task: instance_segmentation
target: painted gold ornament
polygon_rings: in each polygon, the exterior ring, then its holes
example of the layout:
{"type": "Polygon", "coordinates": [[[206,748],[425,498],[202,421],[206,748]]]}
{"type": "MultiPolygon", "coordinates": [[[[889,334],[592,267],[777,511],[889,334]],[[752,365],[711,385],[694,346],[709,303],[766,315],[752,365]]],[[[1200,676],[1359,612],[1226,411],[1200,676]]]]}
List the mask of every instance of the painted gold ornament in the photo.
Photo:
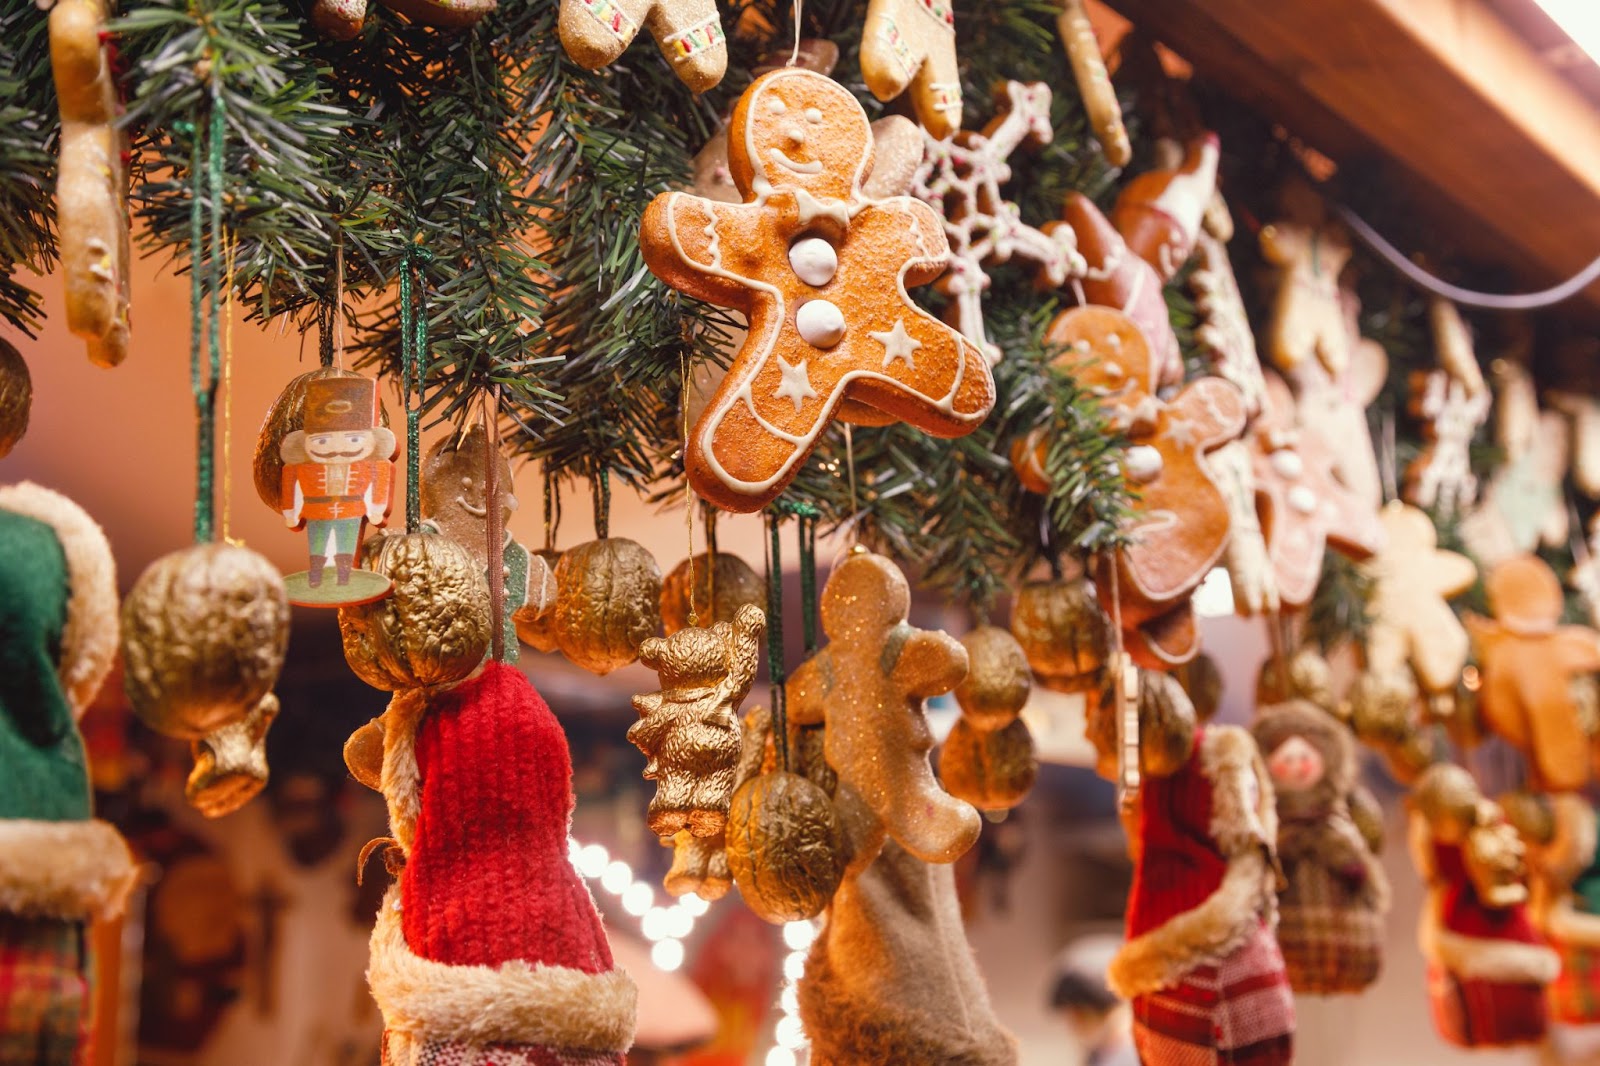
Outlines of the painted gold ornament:
{"type": "Polygon", "coordinates": [[[287,644],[289,611],[282,577],[262,555],[241,546],[208,542],[169,553],[147,567],[124,602],[122,612],[122,647],[125,690],[136,714],[155,731],[194,741],[248,715],[271,690],[281,669],[287,644]]]}
{"type": "Polygon", "coordinates": [[[381,718],[372,718],[369,722],[353,731],[344,744],[342,753],[347,769],[355,780],[374,791],[381,791],[381,776],[384,751],[384,726],[381,718]]]}
{"type": "Polygon", "coordinates": [[[18,350],[4,339],[0,337],[0,458],[6,456],[24,435],[28,427],[31,408],[32,388],[31,378],[26,364],[18,350]]]}
{"type": "Polygon", "coordinates": [[[571,662],[588,671],[602,676],[637,659],[639,646],[660,628],[661,573],[652,555],[638,543],[626,538],[608,538],[584,543],[565,552],[556,567],[557,594],[552,623],[559,649],[571,662]]]}
{"type": "MultiPolygon", "coordinates": [[[[692,561],[693,580],[692,611],[702,626],[717,622],[731,622],[742,606],[752,603],[764,611],[766,607],[766,582],[743,559],[725,552],[697,554],[692,561]]],[[[663,629],[669,635],[689,625],[691,611],[690,560],[685,560],[672,570],[663,581],[661,595],[661,614],[663,629]]]]}
{"type": "MultiPolygon", "coordinates": [[[[1199,720],[1190,698],[1176,679],[1169,674],[1140,668],[1137,675],[1138,761],[1140,774],[1149,777],[1168,777],[1180,770],[1193,753],[1199,728],[1199,720]]],[[[1119,759],[1122,748],[1118,727],[1117,701],[1112,680],[1108,678],[1105,691],[1098,701],[1090,701],[1084,734],[1096,752],[1096,772],[1106,780],[1120,782],[1119,759]]]]}
{"type": "Polygon", "coordinates": [[[668,894],[678,898],[691,892],[710,903],[722,898],[733,885],[724,838],[720,833],[714,837],[698,837],[686,830],[679,830],[672,839],[674,854],[672,864],[662,882],[668,894]]]}
{"type": "Polygon", "coordinates": [[[737,707],[750,690],[759,664],[760,641],[767,627],[763,608],[746,603],[731,622],[719,622],[708,628],[688,627],[665,637],[651,637],[639,647],[639,661],[658,673],[662,691],[633,697],[640,719],[628,730],[628,739],[648,758],[644,776],[657,782],[657,791],[650,803],[647,817],[651,830],[665,841],[686,828],[693,836],[710,837],[724,830],[741,748],[737,707]]]}
{"type": "Polygon", "coordinates": [[[955,689],[955,697],[965,719],[977,727],[985,729],[1003,728],[1016,719],[1031,694],[1032,677],[1024,650],[1012,633],[999,627],[985,624],[969,632],[960,639],[970,661],[967,675],[955,689]]]}
{"type": "MultiPolygon", "coordinates": [[[[518,639],[538,651],[546,653],[557,652],[558,646],[554,630],[555,608],[555,596],[551,597],[542,604],[531,601],[523,604],[513,612],[512,619],[518,639]]],[[[550,573],[552,583],[562,553],[551,549],[541,549],[530,554],[543,561],[550,573]]]]}
{"type": "Polygon", "coordinates": [[[1035,744],[1026,723],[1018,718],[998,730],[982,730],[965,717],[957,720],[942,747],[939,760],[940,781],[950,794],[982,810],[1007,810],[1020,804],[1032,787],[1037,777],[1038,762],[1035,744]]]}
{"type": "Polygon", "coordinates": [[[775,924],[812,918],[821,913],[828,905],[844,874],[843,840],[840,824],[828,795],[808,778],[785,771],[772,771],[745,782],[734,794],[726,828],[726,852],[729,869],[747,905],[760,917],[775,924]]]}
{"type": "Polygon", "coordinates": [[[393,595],[372,603],[339,609],[339,621],[347,664],[365,683],[386,691],[444,685],[462,680],[478,668],[489,648],[492,630],[487,581],[470,552],[449,538],[435,534],[390,534],[370,539],[362,545],[361,565],[392,580],[393,595]]]}
{"type": "Polygon", "coordinates": [[[268,692],[244,718],[226,725],[193,744],[194,765],[186,781],[185,794],[188,803],[208,818],[218,818],[237,810],[257,795],[267,784],[269,773],[265,744],[267,733],[280,708],[277,696],[268,692]]]}
{"type": "Polygon", "coordinates": [[[1053,691],[1066,692],[1095,691],[1100,685],[1109,645],[1110,622],[1098,602],[1093,587],[1086,579],[1029,582],[1018,592],[1009,624],[1040,684],[1053,691]]]}
{"type": "MultiPolygon", "coordinates": [[[[280,510],[284,462],[281,445],[286,437],[304,429],[307,388],[311,382],[331,378],[359,378],[361,374],[335,367],[320,367],[296,377],[281,392],[264,418],[259,430],[252,461],[253,484],[260,499],[275,512],[280,510]]],[[[388,413],[379,400],[379,426],[389,426],[388,413]]]]}

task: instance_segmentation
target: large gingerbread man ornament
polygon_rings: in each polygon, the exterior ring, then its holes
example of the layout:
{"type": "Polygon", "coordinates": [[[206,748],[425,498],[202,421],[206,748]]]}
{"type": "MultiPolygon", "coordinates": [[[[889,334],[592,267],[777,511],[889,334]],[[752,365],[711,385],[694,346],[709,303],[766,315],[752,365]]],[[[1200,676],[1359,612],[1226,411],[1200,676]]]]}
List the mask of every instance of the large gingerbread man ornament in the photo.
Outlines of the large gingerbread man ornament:
{"type": "Polygon", "coordinates": [[[1446,600],[1467,591],[1476,579],[1476,568],[1467,557],[1437,547],[1437,531],[1426,513],[1399,501],[1392,501],[1379,513],[1384,532],[1384,548],[1363,566],[1374,583],[1370,604],[1371,623],[1367,643],[1367,664],[1371,673],[1392,676],[1411,664],[1422,688],[1431,695],[1454,690],[1469,654],[1469,637],[1446,600]]]}
{"type": "Polygon", "coordinates": [[[949,250],[940,219],[929,206],[907,196],[872,200],[861,191],[873,163],[872,132],[862,107],[848,91],[824,76],[797,68],[763,74],[740,98],[729,130],[729,168],[745,202],[727,205],[683,192],[662,193],[647,208],[640,236],[646,263],[669,285],[693,296],[741,311],[749,321],[748,335],[690,436],[686,465],[690,483],[701,496],[728,511],[755,512],[783,491],[846,399],[942,437],[964,436],[984,420],[994,402],[994,384],[981,350],[911,301],[907,288],[936,281],[949,261],[949,250]]]}
{"type": "Polygon", "coordinates": [[[727,68],[727,41],[714,0],[560,0],[559,31],[563,46],[571,59],[588,70],[597,70],[615,61],[632,42],[642,27],[648,29],[679,79],[696,92],[703,92],[719,84],[727,68]]]}
{"type": "Polygon", "coordinates": [[[1600,634],[1586,627],[1559,625],[1564,601],[1560,581],[1548,565],[1534,555],[1517,555],[1495,566],[1486,577],[1486,588],[1493,620],[1469,614],[1466,623],[1478,650],[1482,682],[1477,704],[1487,726],[1528,757],[1534,787],[1550,791],[1575,791],[1584,787],[1590,778],[1590,744],[1570,688],[1574,676],[1600,670],[1600,634]]]}
{"type": "Polygon", "coordinates": [[[1258,509],[1281,603],[1292,608],[1309,604],[1320,577],[1325,548],[1329,546],[1358,561],[1368,559],[1383,546],[1383,531],[1373,504],[1341,484],[1335,475],[1337,449],[1310,427],[1293,427],[1293,400],[1287,385],[1275,374],[1266,375],[1267,407],[1250,432],[1258,509]]]}
{"type": "Polygon", "coordinates": [[[945,632],[916,629],[907,622],[911,592],[904,576],[888,558],[857,549],[835,568],[821,596],[821,618],[829,643],[796,670],[785,687],[791,723],[825,726],[824,757],[839,779],[834,801],[851,850],[851,869],[859,870],[871,863],[887,834],[924,862],[951,863],[975,843],[982,824],[976,808],[945,793],[927,761],[934,742],[924,712],[924,699],[953,690],[966,676],[970,659],[964,646],[945,632]]]}
{"type": "MultiPolygon", "coordinates": [[[[1187,598],[1218,560],[1228,540],[1230,527],[1228,502],[1204,456],[1237,437],[1245,430],[1244,403],[1235,387],[1218,378],[1202,378],[1182,388],[1168,402],[1157,399],[1158,361],[1133,318],[1108,307],[1088,306],[1063,312],[1050,327],[1047,339],[1064,347],[1060,363],[1103,400],[1113,424],[1132,441],[1122,466],[1136,494],[1130,546],[1116,553],[1115,584],[1130,650],[1136,660],[1162,670],[1189,660],[1199,650],[1187,598]]],[[[1098,588],[1103,603],[1111,603],[1112,581],[1101,581],[1098,588]]]]}
{"type": "Polygon", "coordinates": [[[911,89],[913,107],[922,126],[937,140],[947,139],[962,126],[962,96],[956,49],[953,0],[870,0],[860,50],[860,67],[867,86],[879,100],[888,101],[911,89]]]}
{"type": "Polygon", "coordinates": [[[56,211],[69,329],[86,341],[91,362],[113,368],[126,358],[129,342],[130,227],[127,204],[126,135],[115,126],[121,108],[111,67],[106,0],[58,0],[48,17],[51,60],[62,122],[56,211]]]}

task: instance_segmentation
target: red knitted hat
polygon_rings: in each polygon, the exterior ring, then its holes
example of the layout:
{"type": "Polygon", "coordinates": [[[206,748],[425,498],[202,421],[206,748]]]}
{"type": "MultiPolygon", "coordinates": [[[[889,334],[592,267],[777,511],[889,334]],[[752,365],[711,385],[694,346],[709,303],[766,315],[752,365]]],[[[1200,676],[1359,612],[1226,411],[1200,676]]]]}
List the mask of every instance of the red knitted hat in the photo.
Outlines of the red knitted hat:
{"type": "Polygon", "coordinates": [[[403,706],[398,698],[385,719],[384,789],[407,859],[397,890],[391,889],[374,934],[371,983],[390,1030],[435,1042],[510,1045],[620,1052],[632,1041],[635,993],[631,980],[616,968],[591,896],[569,861],[567,840],[572,798],[570,757],[563,730],[529,680],[513,666],[490,662],[479,676],[445,693],[403,706]]]}

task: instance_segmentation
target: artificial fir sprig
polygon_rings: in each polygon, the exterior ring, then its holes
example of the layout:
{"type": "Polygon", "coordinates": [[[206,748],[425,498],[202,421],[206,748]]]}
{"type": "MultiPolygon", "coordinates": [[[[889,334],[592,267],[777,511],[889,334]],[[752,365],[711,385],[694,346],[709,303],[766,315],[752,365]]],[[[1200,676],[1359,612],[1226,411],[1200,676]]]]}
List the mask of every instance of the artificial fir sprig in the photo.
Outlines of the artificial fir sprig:
{"type": "Polygon", "coordinates": [[[41,327],[43,314],[38,294],[15,276],[19,268],[45,275],[53,268],[56,254],[54,224],[54,190],[56,171],[56,142],[59,125],[55,89],[49,61],[47,21],[30,0],[4,0],[0,5],[0,317],[30,336],[41,327]]]}

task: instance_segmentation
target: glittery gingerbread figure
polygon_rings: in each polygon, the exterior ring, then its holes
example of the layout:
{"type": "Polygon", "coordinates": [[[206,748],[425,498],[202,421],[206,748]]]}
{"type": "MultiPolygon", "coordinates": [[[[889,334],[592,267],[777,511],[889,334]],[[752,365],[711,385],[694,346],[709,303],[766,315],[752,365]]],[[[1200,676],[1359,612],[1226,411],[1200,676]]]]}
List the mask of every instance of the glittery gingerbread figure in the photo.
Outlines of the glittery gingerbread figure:
{"type": "Polygon", "coordinates": [[[862,76],[877,99],[888,101],[911,89],[913,106],[921,125],[937,139],[945,139],[962,126],[962,98],[957,56],[952,0],[870,0],[860,50],[862,76]]]}
{"type": "Polygon", "coordinates": [[[940,437],[962,436],[978,426],[994,404],[994,385],[978,348],[912,302],[906,288],[935,281],[949,261],[948,245],[936,212],[908,196],[872,201],[861,190],[873,161],[870,125],[859,103],[843,87],[809,70],[783,69],[759,77],[738,101],[730,129],[729,167],[745,203],[723,204],[682,192],[662,193],[648,208],[640,230],[646,264],[669,284],[691,295],[744,312],[750,331],[730,370],[691,432],[685,461],[691,485],[705,498],[726,510],[757,511],[782,491],[847,398],[940,437]]]}
{"type": "Polygon", "coordinates": [[[759,662],[759,643],[766,626],[765,612],[758,606],[749,603],[739,609],[733,622],[719,622],[708,628],[686,627],[664,638],[649,638],[640,647],[639,660],[659,674],[662,690],[634,697],[633,704],[642,717],[628,730],[628,739],[648,757],[644,777],[657,781],[657,793],[648,807],[650,829],[666,841],[685,828],[700,837],[719,835],[725,826],[740,752],[740,731],[736,711],[752,685],[759,662]]]}
{"type": "Polygon", "coordinates": [[[941,291],[953,298],[954,323],[968,339],[981,346],[991,363],[999,361],[1001,351],[988,341],[983,321],[982,294],[991,284],[982,266],[1022,258],[1035,263],[1041,275],[1054,287],[1064,285],[1068,277],[1081,274],[1085,268],[1070,227],[1054,227],[1049,234],[1022,223],[1018,206],[1004,199],[999,188],[1012,177],[1008,158],[1021,147],[1048,144],[1053,136],[1050,120],[1051,91],[1045,84],[1008,81],[997,90],[998,115],[980,132],[962,131],[946,141],[928,135],[923,161],[914,178],[914,193],[941,213],[952,250],[950,269],[940,281],[941,291]]]}

